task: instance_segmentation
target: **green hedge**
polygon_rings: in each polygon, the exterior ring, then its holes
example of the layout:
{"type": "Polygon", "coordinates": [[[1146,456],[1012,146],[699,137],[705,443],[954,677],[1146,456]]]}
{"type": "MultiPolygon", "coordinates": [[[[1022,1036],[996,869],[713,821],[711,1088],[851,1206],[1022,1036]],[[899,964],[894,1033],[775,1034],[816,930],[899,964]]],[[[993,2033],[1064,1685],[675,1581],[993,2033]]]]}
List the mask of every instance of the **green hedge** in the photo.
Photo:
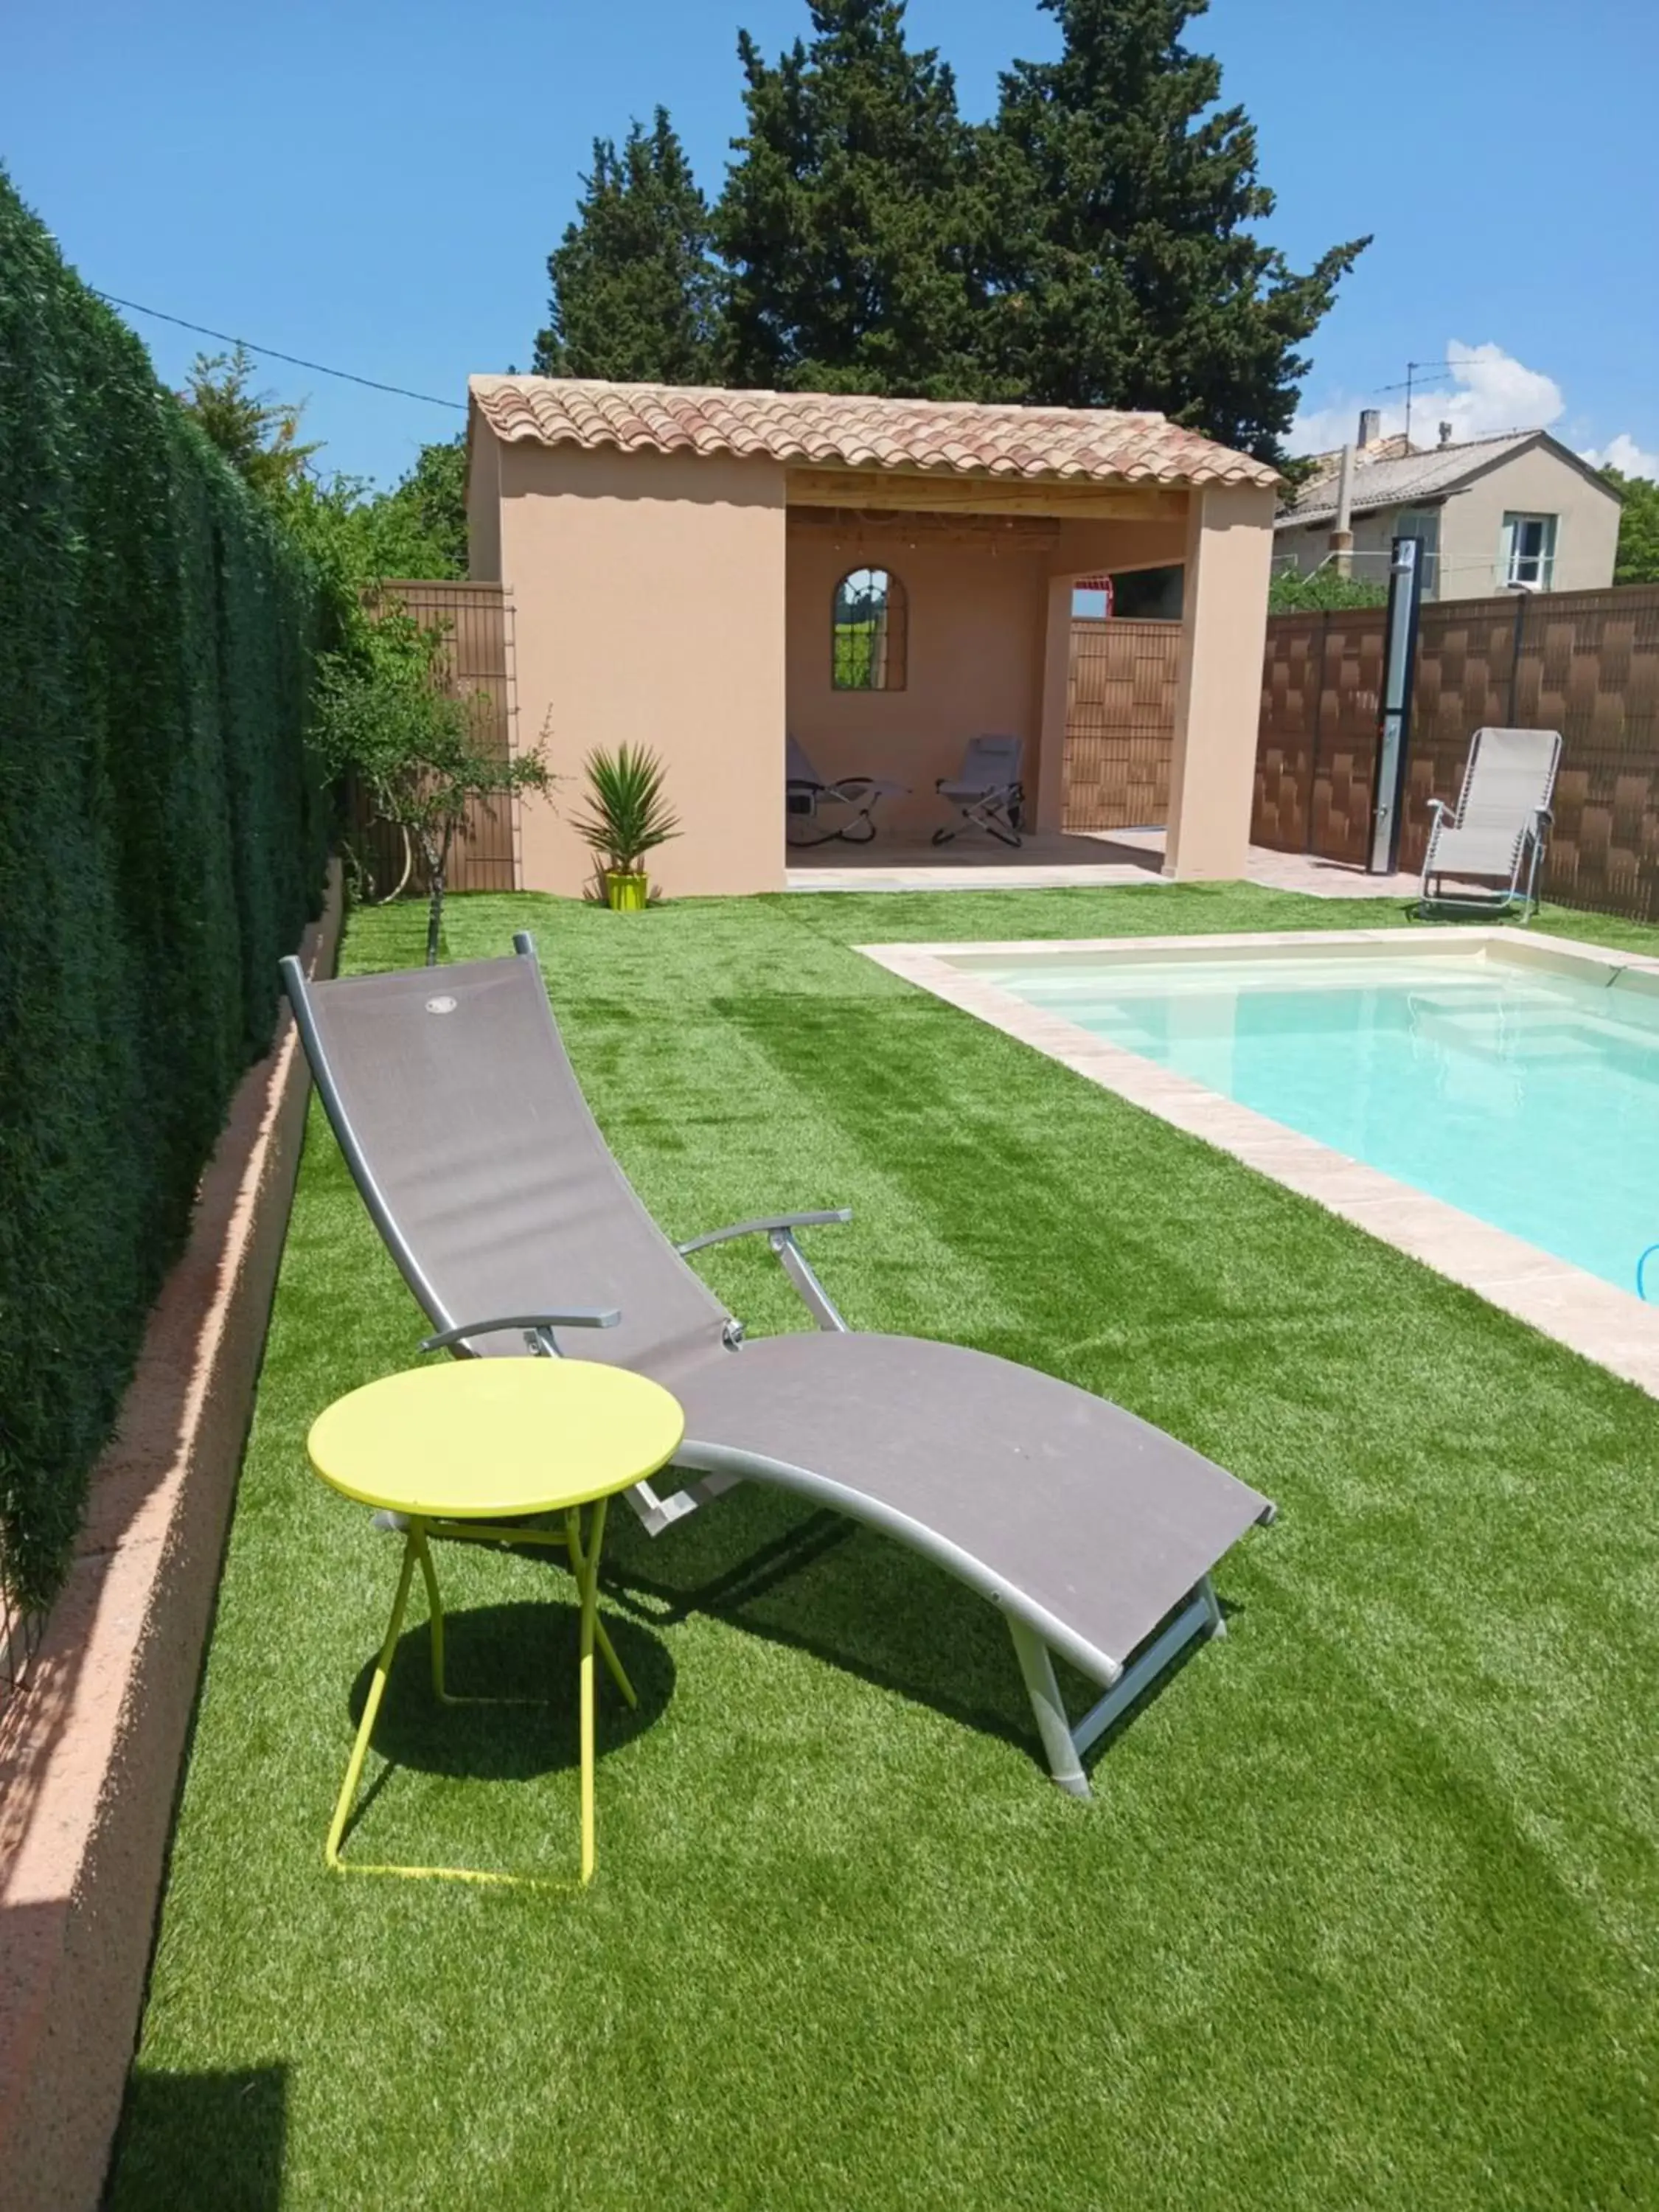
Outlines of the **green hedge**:
{"type": "Polygon", "coordinates": [[[302,742],[319,601],[311,567],[158,382],[141,342],[80,283],[0,172],[0,1547],[13,1594],[33,1604],[48,1600],[67,1566],[91,1465],[106,1439],[156,1291],[186,1232],[193,1193],[242,1072],[269,1047],[277,1009],[276,963],[318,908],[329,818],[302,742]]]}

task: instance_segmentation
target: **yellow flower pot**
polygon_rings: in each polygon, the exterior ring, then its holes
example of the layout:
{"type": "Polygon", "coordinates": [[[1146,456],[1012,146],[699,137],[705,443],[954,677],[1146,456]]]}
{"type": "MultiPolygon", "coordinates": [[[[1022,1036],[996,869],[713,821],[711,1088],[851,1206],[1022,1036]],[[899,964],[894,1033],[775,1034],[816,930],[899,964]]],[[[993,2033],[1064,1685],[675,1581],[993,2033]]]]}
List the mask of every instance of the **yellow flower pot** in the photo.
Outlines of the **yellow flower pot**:
{"type": "Polygon", "coordinates": [[[607,870],[605,876],[607,902],[612,909],[620,912],[641,912],[647,904],[648,878],[644,872],[607,870]]]}

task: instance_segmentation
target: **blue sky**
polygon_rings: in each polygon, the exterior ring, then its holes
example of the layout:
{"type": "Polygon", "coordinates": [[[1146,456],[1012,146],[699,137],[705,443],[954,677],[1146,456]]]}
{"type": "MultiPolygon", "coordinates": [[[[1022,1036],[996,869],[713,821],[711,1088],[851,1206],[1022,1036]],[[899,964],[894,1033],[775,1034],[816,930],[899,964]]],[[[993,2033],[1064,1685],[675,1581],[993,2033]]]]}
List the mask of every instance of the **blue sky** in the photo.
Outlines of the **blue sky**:
{"type": "MultiPolygon", "coordinates": [[[[707,188],[716,188],[741,112],[733,40],[741,22],[773,52],[806,25],[805,0],[490,1],[292,0],[259,10],[196,0],[84,0],[10,10],[0,91],[0,156],[88,283],[270,346],[460,402],[469,371],[526,366],[545,305],[544,258],[568,217],[592,139],[667,103],[707,188]]],[[[1330,441],[1363,403],[1394,408],[1407,360],[1438,362],[1419,422],[1451,417],[1462,435],[1546,420],[1574,446],[1659,473],[1659,294],[1651,282],[1659,176],[1659,10],[1635,1],[1400,0],[1385,10],[1344,0],[1218,0],[1188,35],[1224,61],[1226,99],[1243,103],[1261,130],[1263,175],[1280,198],[1269,236],[1300,264],[1337,239],[1371,231],[1376,238],[1314,343],[1301,443],[1330,441]]],[[[284,397],[307,396],[307,434],[326,440],[325,465],[389,482],[462,415],[267,363],[264,380],[284,397]]],[[[1031,0],[910,0],[912,38],[939,45],[956,66],[966,112],[986,114],[1007,58],[1051,52],[1056,33],[1031,0]]],[[[134,315],[164,377],[178,382],[200,339],[134,315]]]]}

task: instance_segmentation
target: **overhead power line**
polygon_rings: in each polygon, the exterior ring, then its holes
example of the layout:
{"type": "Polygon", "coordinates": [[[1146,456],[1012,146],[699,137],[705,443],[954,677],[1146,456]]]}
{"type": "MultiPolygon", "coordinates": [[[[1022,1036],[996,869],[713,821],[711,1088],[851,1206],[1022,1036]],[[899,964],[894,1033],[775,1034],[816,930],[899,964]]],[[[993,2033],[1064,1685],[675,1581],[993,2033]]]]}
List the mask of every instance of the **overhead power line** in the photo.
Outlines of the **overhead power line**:
{"type": "Polygon", "coordinates": [[[92,288],[106,303],[158,319],[246,351],[388,394],[407,398],[465,413],[463,403],[375,380],[309,360],[194,323],[188,319],[92,288]]]}

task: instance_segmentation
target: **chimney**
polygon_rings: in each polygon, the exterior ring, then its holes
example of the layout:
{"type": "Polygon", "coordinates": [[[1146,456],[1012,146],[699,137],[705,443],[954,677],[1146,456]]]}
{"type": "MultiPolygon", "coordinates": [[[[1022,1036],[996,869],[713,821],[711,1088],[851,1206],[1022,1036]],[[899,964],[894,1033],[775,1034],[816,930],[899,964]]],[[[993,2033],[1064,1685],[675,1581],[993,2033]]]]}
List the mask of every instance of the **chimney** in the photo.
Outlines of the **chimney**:
{"type": "Polygon", "coordinates": [[[1381,411],[1376,409],[1367,409],[1360,411],[1357,442],[1362,451],[1380,441],[1381,429],[1381,411]]]}
{"type": "Polygon", "coordinates": [[[1445,447],[1452,442],[1454,425],[1449,422],[1443,421],[1437,424],[1438,434],[1438,443],[1441,447],[1445,447]]]}

